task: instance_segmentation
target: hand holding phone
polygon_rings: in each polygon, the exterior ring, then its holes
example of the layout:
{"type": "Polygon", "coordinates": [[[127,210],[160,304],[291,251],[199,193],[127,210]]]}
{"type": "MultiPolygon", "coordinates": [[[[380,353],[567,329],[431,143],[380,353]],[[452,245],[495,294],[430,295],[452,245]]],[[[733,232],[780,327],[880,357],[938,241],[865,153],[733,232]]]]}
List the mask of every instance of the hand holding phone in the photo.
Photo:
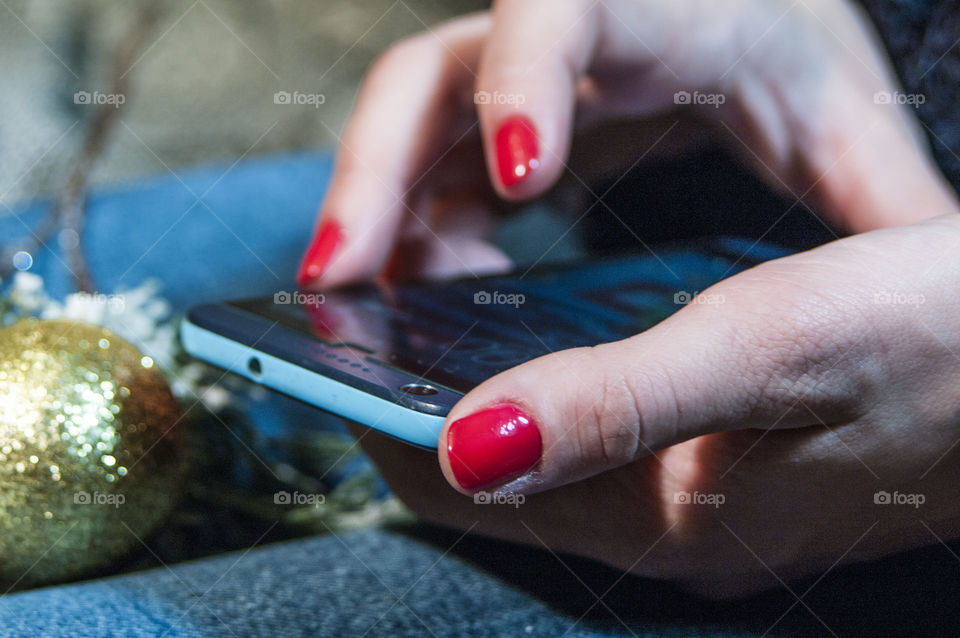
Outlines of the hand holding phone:
{"type": "Polygon", "coordinates": [[[369,284],[323,292],[280,291],[271,297],[202,306],[191,310],[183,327],[183,342],[188,352],[275,389],[418,446],[435,448],[446,416],[463,395],[496,374],[545,354],[627,338],[650,327],[686,305],[709,301],[703,292],[711,284],[760,260],[783,254],[771,246],[754,246],[749,257],[742,256],[750,244],[741,240],[724,239],[688,246],[661,247],[648,254],[523,271],[508,275],[386,287],[369,284]]]}

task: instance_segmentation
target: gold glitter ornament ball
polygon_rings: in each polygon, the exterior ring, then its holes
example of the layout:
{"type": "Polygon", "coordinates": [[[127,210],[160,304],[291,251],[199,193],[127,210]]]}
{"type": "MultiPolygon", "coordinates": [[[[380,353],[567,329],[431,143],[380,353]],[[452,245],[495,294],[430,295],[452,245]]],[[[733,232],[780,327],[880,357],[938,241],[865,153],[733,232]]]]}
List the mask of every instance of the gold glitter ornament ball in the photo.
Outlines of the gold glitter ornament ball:
{"type": "Polygon", "coordinates": [[[173,508],[186,472],[186,434],[177,422],[182,413],[162,373],[138,349],[105,329],[76,322],[27,319],[0,330],[0,584],[3,590],[68,580],[110,564],[143,540],[173,508]]]}

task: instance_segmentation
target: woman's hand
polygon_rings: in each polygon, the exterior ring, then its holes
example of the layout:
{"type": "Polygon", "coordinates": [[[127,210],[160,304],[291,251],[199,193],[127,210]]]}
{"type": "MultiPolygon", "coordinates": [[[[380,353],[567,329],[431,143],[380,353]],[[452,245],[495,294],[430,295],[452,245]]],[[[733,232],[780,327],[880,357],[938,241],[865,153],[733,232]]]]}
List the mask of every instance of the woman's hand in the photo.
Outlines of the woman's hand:
{"type": "Polygon", "coordinates": [[[655,328],[619,343],[555,353],[505,372],[477,387],[454,408],[441,434],[439,471],[434,457],[374,435],[361,439],[398,495],[428,520],[596,558],[637,573],[667,578],[712,596],[740,594],[793,577],[960,533],[960,510],[950,496],[960,471],[948,454],[960,435],[960,306],[951,293],[959,284],[960,221],[955,200],[924,150],[906,108],[876,98],[897,91],[867,23],[849,3],[834,1],[730,3],[514,0],[401,43],[376,63],[344,135],[318,231],[300,270],[301,285],[323,287],[388,274],[444,275],[502,269],[508,260],[484,240],[498,202],[542,195],[569,167],[577,176],[620,175],[642,157],[710,135],[725,139],[775,187],[801,198],[844,229],[865,233],[749,270],[705,292],[723,303],[689,305],[655,328]],[[525,502],[518,508],[476,504],[446,487],[447,482],[465,495],[484,490],[525,502]],[[873,502],[877,492],[924,495],[921,507],[873,502]],[[680,126],[662,121],[690,96],[680,126]]]}
{"type": "Polygon", "coordinates": [[[953,198],[927,156],[908,106],[896,104],[897,89],[869,24],[851,3],[839,0],[717,2],[617,0],[502,0],[490,12],[462,18],[394,46],[372,67],[343,136],[317,233],[304,258],[298,279],[303,287],[324,287],[387,274],[429,276],[487,272],[507,268],[507,258],[485,241],[495,211],[506,200],[523,200],[545,193],[569,167],[576,179],[589,181],[600,173],[616,179],[642,158],[695,144],[706,135],[726,141],[773,186],[810,204],[839,227],[856,232],[915,221],[950,209],[953,198]]]}
{"type": "Polygon", "coordinates": [[[960,437],[960,216],[952,214],[908,226],[869,232],[752,268],[703,292],[710,304],[691,304],[648,331],[621,342],[550,354],[505,372],[480,385],[456,406],[441,434],[442,476],[464,494],[487,493],[496,504],[480,505],[447,490],[433,456],[381,437],[359,435],[397,495],[428,521],[592,557],[638,574],[672,580],[707,596],[734,596],[855,561],[960,535],[960,508],[955,497],[960,471],[953,449],[960,437]],[[503,423],[504,406],[514,406],[530,423],[503,423]],[[517,460],[525,450],[535,452],[503,476],[504,458],[517,460]],[[535,428],[536,445],[527,449],[530,427],[535,428]]]}

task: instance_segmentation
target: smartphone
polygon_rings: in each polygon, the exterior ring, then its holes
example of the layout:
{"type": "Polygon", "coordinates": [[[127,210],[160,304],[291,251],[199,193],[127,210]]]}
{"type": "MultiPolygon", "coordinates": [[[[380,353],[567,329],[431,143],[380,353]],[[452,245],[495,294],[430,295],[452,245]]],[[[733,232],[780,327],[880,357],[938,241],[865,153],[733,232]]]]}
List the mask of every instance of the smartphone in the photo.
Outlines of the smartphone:
{"type": "Polygon", "coordinates": [[[519,270],[511,274],[389,286],[368,284],[319,293],[281,291],[269,297],[202,305],[191,309],[182,325],[182,344],[192,355],[312,405],[373,428],[411,444],[436,449],[444,418],[462,395],[497,373],[549,352],[622,339],[647,329],[687,304],[718,302],[701,293],[710,285],[765,260],[784,256],[788,252],[776,246],[736,238],[716,238],[692,243],[657,247],[644,253],[597,260],[519,270]]]}

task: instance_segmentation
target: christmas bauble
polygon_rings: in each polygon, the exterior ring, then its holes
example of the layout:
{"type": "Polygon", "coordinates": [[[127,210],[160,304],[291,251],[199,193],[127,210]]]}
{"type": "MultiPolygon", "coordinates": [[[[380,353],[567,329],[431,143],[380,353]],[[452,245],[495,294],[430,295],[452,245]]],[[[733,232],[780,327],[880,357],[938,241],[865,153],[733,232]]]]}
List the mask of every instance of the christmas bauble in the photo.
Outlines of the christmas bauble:
{"type": "Polygon", "coordinates": [[[161,371],[135,347],[105,329],[76,322],[27,319],[0,330],[0,584],[5,589],[68,580],[107,565],[140,543],[174,507],[186,469],[186,444],[180,409],[161,371]]]}

